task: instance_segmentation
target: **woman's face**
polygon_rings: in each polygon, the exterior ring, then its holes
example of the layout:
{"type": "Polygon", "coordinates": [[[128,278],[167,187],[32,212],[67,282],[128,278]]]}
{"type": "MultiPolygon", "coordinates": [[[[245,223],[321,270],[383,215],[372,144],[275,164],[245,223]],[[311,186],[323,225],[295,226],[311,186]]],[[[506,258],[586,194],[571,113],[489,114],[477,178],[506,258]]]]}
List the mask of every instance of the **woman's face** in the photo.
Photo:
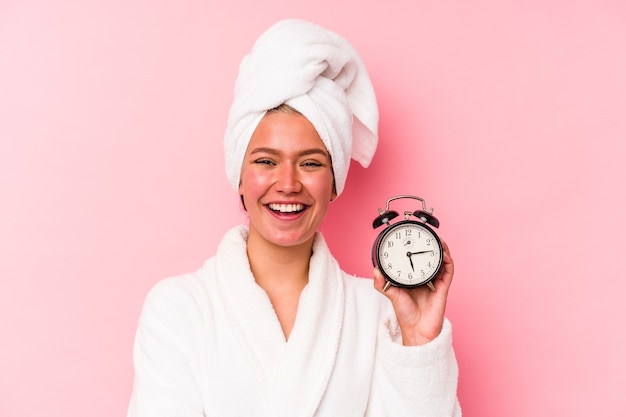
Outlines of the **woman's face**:
{"type": "Polygon", "coordinates": [[[333,175],[330,156],[314,127],[304,116],[294,113],[275,112],[267,115],[262,119],[252,136],[243,161],[239,191],[243,198],[250,220],[250,237],[261,237],[267,242],[281,246],[294,246],[311,242],[315,233],[327,211],[330,201],[336,196],[333,185],[333,175]]]}

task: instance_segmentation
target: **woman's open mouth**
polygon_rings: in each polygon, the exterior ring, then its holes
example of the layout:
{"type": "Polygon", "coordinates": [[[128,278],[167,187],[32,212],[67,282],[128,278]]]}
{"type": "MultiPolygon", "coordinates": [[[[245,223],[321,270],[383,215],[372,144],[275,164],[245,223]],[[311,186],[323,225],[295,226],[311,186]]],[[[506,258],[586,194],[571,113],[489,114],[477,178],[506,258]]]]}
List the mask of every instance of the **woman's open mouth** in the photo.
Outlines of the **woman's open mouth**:
{"type": "Polygon", "coordinates": [[[305,210],[307,206],[299,203],[290,204],[276,203],[269,203],[268,206],[270,210],[276,213],[285,214],[297,214],[305,210]]]}

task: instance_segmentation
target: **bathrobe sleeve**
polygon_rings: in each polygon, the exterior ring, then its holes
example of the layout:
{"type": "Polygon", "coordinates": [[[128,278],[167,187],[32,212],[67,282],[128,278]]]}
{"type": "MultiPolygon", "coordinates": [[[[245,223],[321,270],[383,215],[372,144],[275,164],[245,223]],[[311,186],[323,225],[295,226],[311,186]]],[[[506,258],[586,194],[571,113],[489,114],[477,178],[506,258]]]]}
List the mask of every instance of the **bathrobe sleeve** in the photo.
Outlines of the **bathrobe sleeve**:
{"type": "Polygon", "coordinates": [[[146,298],[140,318],[136,336],[133,355],[135,370],[135,380],[127,417],[203,417],[202,397],[197,371],[200,367],[195,352],[199,343],[194,338],[194,332],[189,331],[190,326],[197,326],[199,314],[195,310],[194,301],[184,286],[176,285],[170,280],[165,280],[158,283],[150,292],[146,298]]]}
{"type": "Polygon", "coordinates": [[[405,347],[401,343],[400,331],[394,321],[388,320],[381,325],[371,393],[366,416],[376,417],[387,416],[436,417],[460,417],[461,412],[457,397],[458,368],[452,345],[452,335],[451,324],[445,319],[441,333],[436,339],[422,346],[405,347]]]}

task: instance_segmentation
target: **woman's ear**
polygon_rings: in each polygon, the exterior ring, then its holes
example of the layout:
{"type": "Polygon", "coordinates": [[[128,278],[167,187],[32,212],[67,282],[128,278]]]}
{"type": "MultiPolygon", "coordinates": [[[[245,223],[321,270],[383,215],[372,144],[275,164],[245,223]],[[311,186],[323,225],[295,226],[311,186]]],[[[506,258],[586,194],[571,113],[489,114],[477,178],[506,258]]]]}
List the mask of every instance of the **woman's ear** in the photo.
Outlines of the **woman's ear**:
{"type": "Polygon", "coordinates": [[[240,180],[238,188],[238,192],[240,196],[240,198],[244,211],[247,211],[244,200],[244,197],[242,188],[241,180],[240,180]]]}

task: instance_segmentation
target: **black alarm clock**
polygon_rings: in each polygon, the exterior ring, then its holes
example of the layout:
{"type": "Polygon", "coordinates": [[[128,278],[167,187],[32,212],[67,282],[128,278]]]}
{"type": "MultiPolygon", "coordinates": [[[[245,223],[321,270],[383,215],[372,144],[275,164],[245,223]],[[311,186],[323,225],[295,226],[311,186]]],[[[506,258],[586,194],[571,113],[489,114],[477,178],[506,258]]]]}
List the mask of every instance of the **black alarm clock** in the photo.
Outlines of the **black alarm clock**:
{"type": "Polygon", "coordinates": [[[426,285],[432,290],[436,289],[432,282],[436,277],[443,262],[443,248],[439,238],[433,229],[439,227],[439,221],[432,215],[433,209],[427,209],[424,199],[410,195],[401,195],[387,199],[385,211],[378,209],[379,215],[373,220],[373,228],[376,229],[382,226],[386,226],[375,239],[372,249],[372,261],[374,266],[378,267],[386,281],[383,291],[387,290],[391,285],[404,288],[414,288],[419,286],[426,285]],[[399,199],[412,199],[420,201],[422,209],[414,211],[404,211],[404,219],[392,223],[400,214],[396,211],[389,209],[390,203],[399,199]]]}

